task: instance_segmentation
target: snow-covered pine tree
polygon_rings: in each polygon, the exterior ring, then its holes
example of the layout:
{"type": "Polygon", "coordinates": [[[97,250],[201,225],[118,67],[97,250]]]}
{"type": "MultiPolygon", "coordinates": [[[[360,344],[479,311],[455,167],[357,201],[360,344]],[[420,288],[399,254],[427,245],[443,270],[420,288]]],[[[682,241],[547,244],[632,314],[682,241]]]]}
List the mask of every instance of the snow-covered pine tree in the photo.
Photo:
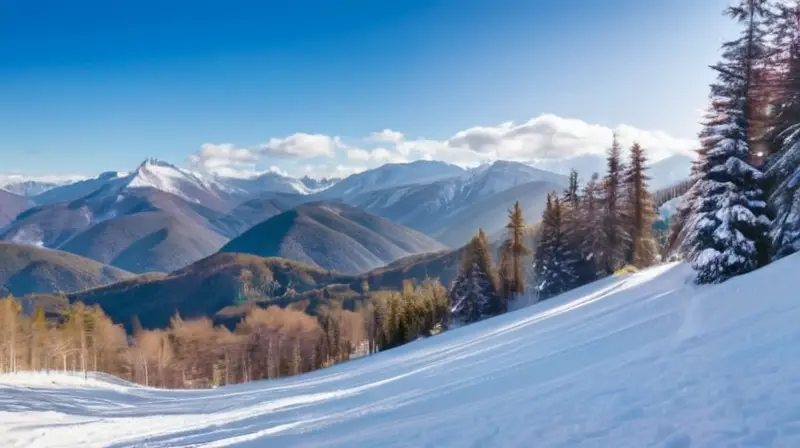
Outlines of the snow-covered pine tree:
{"type": "Polygon", "coordinates": [[[657,216],[651,193],[647,190],[647,182],[649,178],[645,172],[647,168],[647,158],[644,150],[637,141],[631,148],[630,163],[624,174],[625,190],[628,196],[626,203],[628,207],[626,215],[627,232],[630,236],[630,251],[627,262],[638,267],[646,267],[651,265],[655,262],[658,255],[658,244],[653,235],[653,225],[657,216]]]}
{"type": "Polygon", "coordinates": [[[603,219],[602,225],[603,233],[603,247],[601,264],[607,275],[611,275],[624,264],[626,250],[628,246],[629,238],[626,231],[624,216],[624,206],[622,175],[624,169],[621,162],[620,145],[616,133],[613,137],[613,141],[607,157],[607,172],[604,182],[604,190],[603,194],[604,206],[602,211],[603,219]]]}
{"type": "Polygon", "coordinates": [[[687,220],[686,247],[697,272],[697,283],[717,283],[760,267],[768,262],[769,242],[767,237],[770,221],[767,217],[765,197],[761,185],[764,175],[750,163],[751,124],[749,120],[753,106],[752,97],[756,93],[753,84],[756,67],[766,54],[764,43],[764,21],[768,14],[766,0],[741,0],[738,5],[729,7],[725,12],[745,27],[740,37],[723,45],[722,61],[713,67],[717,74],[717,81],[711,85],[711,110],[700,137],[704,153],[691,214],[687,220]]]}
{"type": "Polygon", "coordinates": [[[487,310],[490,306],[494,289],[491,281],[482,270],[479,264],[475,263],[465,271],[462,271],[456,279],[450,292],[452,307],[452,317],[464,323],[472,323],[478,321],[487,316],[487,310]]]}
{"type": "Polygon", "coordinates": [[[569,246],[564,230],[564,226],[561,203],[557,196],[550,194],[547,200],[547,204],[542,218],[540,240],[536,250],[535,259],[537,286],[540,299],[545,299],[562,293],[577,286],[578,280],[577,266],[575,264],[576,254],[569,246]]]}
{"type": "MultiPolygon", "coordinates": [[[[775,182],[769,199],[775,211],[775,218],[770,233],[773,250],[773,254],[776,259],[784,257],[800,250],[800,140],[781,151],[771,162],[769,172],[775,182]]],[[[800,133],[800,123],[795,131],[800,133]]]]}
{"type": "Polygon", "coordinates": [[[503,307],[502,297],[497,293],[497,282],[491,259],[491,249],[488,238],[483,229],[479,229],[478,234],[474,236],[465,249],[463,256],[461,268],[458,276],[454,281],[450,292],[453,315],[464,322],[469,323],[489,315],[497,314],[497,310],[503,307]],[[473,290],[476,284],[481,286],[479,290],[473,290]],[[474,310],[477,306],[479,311],[474,310]]]}
{"type": "Polygon", "coordinates": [[[774,112],[769,145],[771,156],[768,160],[766,172],[770,204],[775,213],[775,218],[770,233],[774,258],[780,258],[800,250],[800,33],[798,27],[800,20],[800,2],[796,1],[778,3],[769,23],[771,35],[770,62],[776,81],[773,86],[777,92],[772,107],[774,112]]]}

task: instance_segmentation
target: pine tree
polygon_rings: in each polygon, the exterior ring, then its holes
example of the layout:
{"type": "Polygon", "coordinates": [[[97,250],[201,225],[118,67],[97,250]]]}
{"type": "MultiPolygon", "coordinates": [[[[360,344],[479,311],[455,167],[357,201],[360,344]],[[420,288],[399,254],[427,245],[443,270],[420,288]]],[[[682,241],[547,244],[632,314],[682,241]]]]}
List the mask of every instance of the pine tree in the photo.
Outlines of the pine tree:
{"type": "Polygon", "coordinates": [[[480,320],[487,315],[487,310],[492,299],[494,286],[491,283],[491,279],[487,277],[485,273],[476,262],[471,267],[466,270],[461,272],[455,280],[450,293],[450,298],[452,305],[452,316],[460,320],[465,323],[472,323],[480,320]]]}
{"type": "MultiPolygon", "coordinates": [[[[565,255],[569,258],[562,261],[568,265],[572,266],[577,277],[570,288],[584,284],[586,278],[590,277],[589,272],[594,270],[595,264],[590,256],[591,250],[586,250],[585,243],[588,229],[584,226],[581,206],[583,205],[581,199],[578,172],[571,170],[568,186],[564,191],[560,203],[560,210],[562,226],[564,237],[564,243],[566,250],[565,255]]],[[[591,204],[591,208],[597,205],[591,204]]]]}
{"type": "Polygon", "coordinates": [[[638,143],[634,143],[631,149],[631,161],[625,172],[624,179],[628,196],[626,203],[629,208],[626,214],[627,226],[626,232],[630,235],[630,250],[627,262],[638,267],[647,267],[654,263],[658,254],[658,245],[653,235],[653,225],[657,216],[652,197],[647,188],[647,180],[649,180],[645,173],[647,166],[647,159],[643,148],[638,143]]]}
{"type": "Polygon", "coordinates": [[[756,66],[765,54],[763,21],[766,14],[766,0],[743,0],[737,5],[727,9],[727,14],[743,25],[744,29],[740,38],[724,44],[723,61],[713,67],[717,73],[717,80],[711,87],[712,104],[710,113],[700,137],[704,153],[699,169],[700,177],[695,189],[691,215],[687,221],[686,247],[697,271],[697,283],[716,283],[757,268],[768,262],[769,243],[766,235],[771,221],[767,218],[765,196],[761,187],[764,175],[750,163],[752,138],[750,118],[755,90],[753,83],[756,66]]]}
{"type": "Polygon", "coordinates": [[[772,37],[770,61],[778,79],[776,100],[772,104],[774,112],[769,145],[771,156],[768,162],[766,173],[770,204],[775,212],[775,217],[770,233],[774,258],[780,258],[800,250],[800,37],[798,27],[800,19],[800,2],[794,1],[790,3],[780,3],[776,5],[777,12],[771,16],[772,37]]]}
{"type": "Polygon", "coordinates": [[[572,169],[570,173],[569,178],[568,186],[565,190],[562,199],[562,205],[570,207],[574,210],[577,210],[579,207],[579,178],[578,174],[576,170],[572,169]]]}
{"type": "Polygon", "coordinates": [[[622,179],[623,167],[621,162],[620,145],[615,133],[612,145],[608,153],[607,162],[607,174],[604,180],[604,186],[603,197],[604,203],[602,227],[603,231],[603,242],[601,264],[607,275],[611,275],[624,264],[628,236],[625,229],[623,212],[622,179]]]}
{"type": "Polygon", "coordinates": [[[535,256],[535,262],[538,292],[541,299],[545,299],[564,292],[577,286],[578,274],[575,263],[576,257],[574,251],[570,248],[564,230],[564,226],[561,203],[558,197],[552,194],[548,195],[547,204],[542,218],[540,239],[535,256]]]}
{"type": "MultiPolygon", "coordinates": [[[[494,279],[494,275],[491,256],[491,246],[487,235],[483,229],[479,228],[477,233],[464,248],[461,261],[461,271],[465,271],[471,268],[473,264],[477,264],[488,277],[494,279]]],[[[496,285],[496,281],[493,280],[492,284],[496,285]]]]}
{"type": "Polygon", "coordinates": [[[524,245],[524,235],[525,223],[521,207],[518,200],[509,212],[509,222],[506,226],[509,235],[501,248],[500,272],[501,294],[497,294],[501,300],[493,310],[494,314],[500,314],[507,311],[507,301],[515,295],[524,293],[525,287],[524,265],[523,258],[532,251],[524,245]]]}
{"type": "Polygon", "coordinates": [[[598,174],[594,173],[584,188],[580,204],[578,217],[579,251],[582,260],[579,269],[579,284],[585,284],[596,280],[601,277],[601,260],[603,237],[602,218],[603,214],[602,189],[598,174]]]}
{"type": "Polygon", "coordinates": [[[776,215],[770,232],[773,254],[776,259],[789,255],[800,250],[800,140],[779,152],[771,164],[768,172],[774,182],[770,200],[776,215]]]}
{"type": "Polygon", "coordinates": [[[450,294],[453,312],[453,316],[461,319],[467,323],[473,322],[487,316],[497,314],[502,307],[503,300],[499,295],[497,286],[498,282],[492,265],[491,254],[491,248],[487,234],[480,228],[477,234],[465,248],[462,258],[461,269],[451,288],[450,294]],[[477,291],[475,285],[480,285],[477,291]],[[477,312],[475,307],[480,308],[477,312]]]}

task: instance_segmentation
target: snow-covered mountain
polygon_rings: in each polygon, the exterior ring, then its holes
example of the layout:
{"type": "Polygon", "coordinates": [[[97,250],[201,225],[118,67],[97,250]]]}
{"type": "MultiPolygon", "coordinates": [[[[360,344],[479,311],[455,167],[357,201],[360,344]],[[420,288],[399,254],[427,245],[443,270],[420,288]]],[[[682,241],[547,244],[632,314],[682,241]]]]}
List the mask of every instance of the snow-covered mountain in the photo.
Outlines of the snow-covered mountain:
{"type": "Polygon", "coordinates": [[[125,189],[134,188],[151,188],[172,194],[193,203],[201,204],[212,209],[220,211],[229,211],[240,201],[248,196],[248,192],[213,177],[204,175],[180,168],[166,162],[153,158],[149,158],[139,165],[136,170],[126,176],[115,179],[106,187],[107,191],[115,194],[125,189]]]}
{"type": "Polygon", "coordinates": [[[312,179],[306,178],[298,179],[276,172],[269,171],[264,173],[249,177],[242,178],[224,177],[215,177],[216,181],[242,191],[253,197],[258,196],[266,192],[277,193],[294,193],[306,195],[315,193],[323,190],[333,184],[326,180],[315,184],[312,179]]]}
{"type": "Polygon", "coordinates": [[[85,196],[106,185],[120,178],[127,176],[127,173],[114,171],[110,171],[102,173],[95,177],[82,180],[49,189],[31,198],[37,205],[46,205],[75,200],[85,196]]]}
{"type": "Polygon", "coordinates": [[[18,195],[28,197],[33,197],[60,186],[69,184],[75,181],[55,182],[51,182],[31,180],[18,180],[16,181],[11,181],[6,183],[0,184],[0,188],[18,195]]]}
{"type": "Polygon", "coordinates": [[[800,253],[719,285],[692,286],[692,270],[685,264],[662,265],[630,275],[610,277],[538,304],[367,357],[295,377],[254,382],[205,390],[172,391],[142,387],[105,375],[23,373],[0,375],[0,431],[9,446],[198,446],[453,447],[478,446],[718,447],[725,446],[800,447],[800,433],[797,429],[797,404],[800,399],[800,310],[793,273],[800,271],[800,253]]]}
{"type": "Polygon", "coordinates": [[[686,155],[677,154],[658,161],[651,164],[647,174],[652,179],[648,182],[652,191],[674,185],[689,178],[693,159],[686,155]]]}
{"type": "Polygon", "coordinates": [[[200,203],[213,209],[227,211],[244,201],[268,192],[277,193],[290,193],[307,195],[320,192],[337,183],[338,179],[327,179],[317,180],[306,177],[298,179],[277,172],[269,171],[248,177],[226,177],[200,173],[185,169],[155,158],[148,158],[131,172],[105,172],[96,177],[54,187],[34,196],[34,200],[39,206],[78,199],[101,189],[111,194],[129,188],[152,188],[175,195],[191,202],[200,203]]]}
{"type": "Polygon", "coordinates": [[[343,198],[345,202],[377,215],[408,226],[427,234],[452,247],[460,247],[480,226],[491,233],[505,225],[507,218],[505,210],[519,200],[530,221],[538,220],[548,191],[561,191],[568,181],[565,177],[554,173],[537,169],[521,163],[498,161],[463,172],[459,175],[430,183],[402,186],[364,193],[356,196],[343,198]]]}
{"type": "Polygon", "coordinates": [[[392,163],[352,175],[336,183],[320,194],[320,198],[351,198],[364,193],[401,186],[409,185],[428,184],[439,180],[456,177],[464,174],[465,170],[457,166],[437,161],[430,161],[421,160],[408,163],[392,163]]]}

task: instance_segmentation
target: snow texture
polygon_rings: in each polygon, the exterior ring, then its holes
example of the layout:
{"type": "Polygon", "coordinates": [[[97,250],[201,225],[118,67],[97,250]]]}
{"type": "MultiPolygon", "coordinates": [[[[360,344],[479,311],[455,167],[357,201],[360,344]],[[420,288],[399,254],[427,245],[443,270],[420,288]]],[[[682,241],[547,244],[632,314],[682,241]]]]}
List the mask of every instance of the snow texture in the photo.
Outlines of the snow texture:
{"type": "Polygon", "coordinates": [[[0,376],[0,438],[7,447],[226,447],[553,447],[718,447],[725,446],[800,447],[800,305],[794,273],[800,272],[800,253],[717,285],[695,286],[692,271],[686,264],[668,264],[623,277],[610,277],[533,306],[390,350],[299,377],[196,391],[169,391],[136,386],[103,376],[24,374],[0,376]]]}

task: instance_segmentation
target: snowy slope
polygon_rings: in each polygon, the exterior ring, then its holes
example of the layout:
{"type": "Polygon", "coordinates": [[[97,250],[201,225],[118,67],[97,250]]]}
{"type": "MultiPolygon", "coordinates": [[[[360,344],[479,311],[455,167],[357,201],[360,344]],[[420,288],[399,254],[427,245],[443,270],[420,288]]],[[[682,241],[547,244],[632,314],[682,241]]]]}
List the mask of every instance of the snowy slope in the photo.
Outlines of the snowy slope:
{"type": "Polygon", "coordinates": [[[715,286],[696,287],[688,283],[692,273],[686,265],[668,264],[629,276],[606,279],[552,300],[368,358],[364,358],[293,379],[255,383],[202,391],[167,391],[143,388],[100,378],[87,382],[59,374],[48,378],[26,375],[0,377],[0,438],[8,446],[53,447],[93,446],[202,447],[236,446],[325,447],[455,447],[478,446],[507,447],[547,446],[637,447],[800,446],[800,306],[792,273],[800,272],[800,255],[794,255],[760,270],[715,286]]]}

